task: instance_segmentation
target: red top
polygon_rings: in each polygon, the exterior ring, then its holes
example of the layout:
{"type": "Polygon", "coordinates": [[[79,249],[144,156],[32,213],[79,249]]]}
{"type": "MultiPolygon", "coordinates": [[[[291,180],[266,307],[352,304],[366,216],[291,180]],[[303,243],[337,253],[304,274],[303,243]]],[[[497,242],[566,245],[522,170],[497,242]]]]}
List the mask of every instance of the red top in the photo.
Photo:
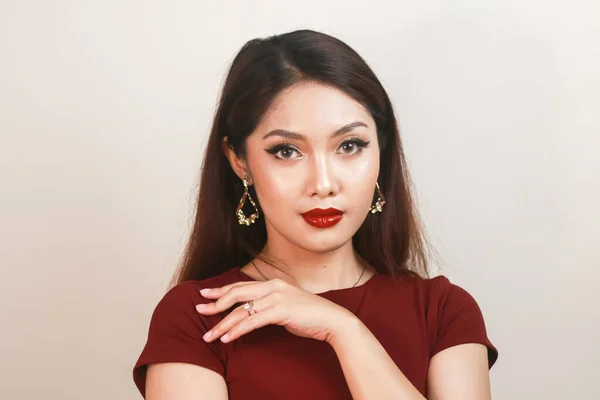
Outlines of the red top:
{"type": "MultiPolygon", "coordinates": [[[[218,340],[207,344],[202,338],[203,334],[218,323],[227,313],[205,317],[196,311],[195,304],[210,302],[199,294],[199,289],[220,287],[234,282],[254,280],[237,267],[219,276],[201,281],[188,281],[174,287],[165,294],[156,307],[151,319],[147,342],[133,370],[133,378],[141,394],[145,397],[146,368],[149,363],[180,362],[195,364],[215,371],[225,378],[230,399],[287,399],[352,399],[336,355],[331,346],[324,342],[295,336],[280,326],[272,325],[260,328],[226,344],[218,340]]],[[[488,347],[489,368],[496,362],[498,352],[488,339],[481,311],[471,295],[442,276],[430,279],[408,278],[394,279],[384,274],[376,274],[362,286],[324,292],[319,295],[346,308],[358,316],[377,338],[402,372],[422,394],[426,396],[426,381],[429,362],[433,355],[449,347],[466,343],[481,343],[488,347]]]]}

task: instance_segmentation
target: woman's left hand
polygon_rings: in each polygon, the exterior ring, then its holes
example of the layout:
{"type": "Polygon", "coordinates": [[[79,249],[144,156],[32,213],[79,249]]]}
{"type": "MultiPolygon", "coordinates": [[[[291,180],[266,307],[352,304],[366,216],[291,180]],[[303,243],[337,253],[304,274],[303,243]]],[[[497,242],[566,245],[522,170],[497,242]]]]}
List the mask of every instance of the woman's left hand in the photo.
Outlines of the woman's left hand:
{"type": "Polygon", "coordinates": [[[205,315],[214,315],[229,309],[236,304],[253,301],[255,313],[251,315],[244,308],[243,304],[237,307],[214,327],[204,335],[204,339],[208,342],[221,338],[222,342],[230,342],[249,332],[264,326],[272,324],[283,326],[294,335],[329,342],[343,329],[345,325],[356,318],[350,311],[324,298],[292,285],[280,279],[274,279],[269,281],[257,282],[239,282],[218,288],[200,290],[201,295],[208,299],[215,299],[213,303],[201,304],[196,306],[198,313],[205,315]]]}

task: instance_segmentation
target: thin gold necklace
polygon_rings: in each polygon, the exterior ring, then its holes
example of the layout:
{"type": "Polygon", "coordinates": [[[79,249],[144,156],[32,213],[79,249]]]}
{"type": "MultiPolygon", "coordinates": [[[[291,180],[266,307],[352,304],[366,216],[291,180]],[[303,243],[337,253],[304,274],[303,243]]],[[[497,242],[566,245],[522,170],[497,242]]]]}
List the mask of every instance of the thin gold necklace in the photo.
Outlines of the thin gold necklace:
{"type": "MultiPolygon", "coordinates": [[[[362,267],[363,267],[360,275],[358,279],[354,285],[351,287],[353,288],[357,286],[364,274],[366,268],[364,262],[362,262],[362,267]]],[[[267,281],[269,281],[269,277],[268,279],[260,270],[255,263],[254,260],[251,260],[252,263],[255,268],[260,275],[267,281]]]]}

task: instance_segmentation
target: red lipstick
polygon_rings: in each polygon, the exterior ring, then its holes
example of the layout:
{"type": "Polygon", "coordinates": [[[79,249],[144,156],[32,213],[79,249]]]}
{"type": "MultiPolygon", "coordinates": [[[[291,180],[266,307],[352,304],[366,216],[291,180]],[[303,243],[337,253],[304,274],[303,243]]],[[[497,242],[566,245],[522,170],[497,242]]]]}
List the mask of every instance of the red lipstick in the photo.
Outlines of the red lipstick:
{"type": "Polygon", "coordinates": [[[316,208],[301,214],[305,221],[310,225],[314,227],[321,228],[327,228],[335,225],[341,220],[344,212],[335,208],[330,208],[324,209],[316,208]]]}

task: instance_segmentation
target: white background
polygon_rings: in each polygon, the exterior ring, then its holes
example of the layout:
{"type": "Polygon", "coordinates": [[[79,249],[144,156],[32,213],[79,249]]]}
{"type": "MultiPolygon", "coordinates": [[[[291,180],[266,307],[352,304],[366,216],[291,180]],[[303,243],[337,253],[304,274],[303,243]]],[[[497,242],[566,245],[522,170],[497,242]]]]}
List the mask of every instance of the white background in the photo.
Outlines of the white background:
{"type": "Polygon", "coordinates": [[[600,5],[598,1],[323,1],[49,1],[3,0],[0,8],[0,399],[139,399],[130,372],[145,342],[151,312],[162,296],[185,243],[202,155],[223,76],[235,53],[247,40],[301,28],[321,30],[347,42],[368,61],[389,92],[396,109],[423,216],[443,263],[441,271],[474,295],[483,310],[491,338],[501,355],[491,374],[494,399],[598,399],[600,368],[599,258],[600,192],[600,5]]]}

